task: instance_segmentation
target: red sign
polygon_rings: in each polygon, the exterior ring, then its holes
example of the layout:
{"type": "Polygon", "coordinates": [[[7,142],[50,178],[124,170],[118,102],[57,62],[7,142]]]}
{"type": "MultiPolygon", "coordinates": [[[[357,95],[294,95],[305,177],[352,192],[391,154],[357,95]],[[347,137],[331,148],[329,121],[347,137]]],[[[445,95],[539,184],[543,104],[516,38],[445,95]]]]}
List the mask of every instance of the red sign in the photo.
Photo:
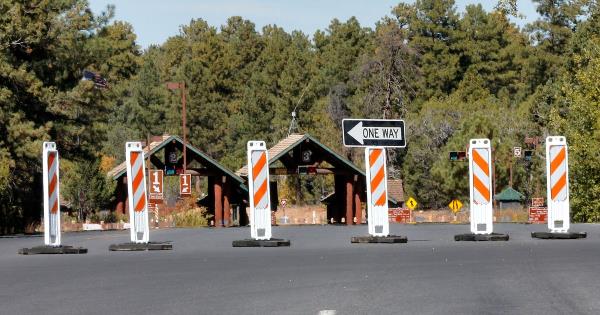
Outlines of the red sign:
{"type": "Polygon", "coordinates": [[[391,208],[388,211],[389,222],[405,223],[409,223],[411,218],[411,210],[410,210],[406,208],[391,208]]]}
{"type": "Polygon", "coordinates": [[[191,174],[181,174],[180,177],[180,186],[179,184],[180,190],[180,195],[183,196],[190,196],[191,194],[191,174]]]}
{"type": "Polygon", "coordinates": [[[149,182],[150,186],[148,191],[149,193],[149,200],[154,203],[158,204],[161,203],[164,198],[163,181],[163,175],[164,175],[162,170],[150,170],[149,173],[150,180],[149,182]]]}
{"type": "Polygon", "coordinates": [[[541,224],[547,223],[548,208],[544,207],[530,207],[529,210],[529,221],[530,223],[541,224]]]}
{"type": "Polygon", "coordinates": [[[544,205],[544,198],[532,198],[531,205],[533,207],[543,207],[544,205]]]}

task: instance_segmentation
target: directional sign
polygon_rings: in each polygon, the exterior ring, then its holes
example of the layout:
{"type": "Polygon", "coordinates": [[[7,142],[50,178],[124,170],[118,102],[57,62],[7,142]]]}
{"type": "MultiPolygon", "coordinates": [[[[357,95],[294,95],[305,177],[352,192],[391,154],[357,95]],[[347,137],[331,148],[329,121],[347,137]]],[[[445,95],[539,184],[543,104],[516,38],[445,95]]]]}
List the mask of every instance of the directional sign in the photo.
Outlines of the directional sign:
{"type": "Polygon", "coordinates": [[[149,173],[150,180],[149,197],[150,201],[155,204],[162,203],[163,197],[163,170],[150,170],[149,173]]]}
{"type": "Polygon", "coordinates": [[[532,198],[531,202],[531,206],[534,207],[543,207],[544,205],[544,198],[542,197],[535,197],[537,198],[532,198]]]}
{"type": "Polygon", "coordinates": [[[461,201],[457,199],[455,199],[451,201],[449,205],[448,205],[451,210],[455,213],[459,212],[463,205],[461,201]]]}
{"type": "Polygon", "coordinates": [[[405,147],[406,145],[404,120],[398,120],[364,119],[344,119],[342,123],[343,131],[343,137],[344,145],[348,147],[371,147],[375,146],[386,147],[405,147]]]}
{"type": "Polygon", "coordinates": [[[187,196],[191,195],[191,174],[181,174],[180,177],[180,195],[183,196],[187,196]]]}
{"type": "Polygon", "coordinates": [[[520,147],[514,147],[513,150],[514,157],[519,158],[521,157],[522,153],[522,148],[520,147]]]}
{"type": "Polygon", "coordinates": [[[410,197],[406,202],[407,207],[411,210],[414,210],[417,206],[418,204],[416,200],[412,197],[410,197]]]}

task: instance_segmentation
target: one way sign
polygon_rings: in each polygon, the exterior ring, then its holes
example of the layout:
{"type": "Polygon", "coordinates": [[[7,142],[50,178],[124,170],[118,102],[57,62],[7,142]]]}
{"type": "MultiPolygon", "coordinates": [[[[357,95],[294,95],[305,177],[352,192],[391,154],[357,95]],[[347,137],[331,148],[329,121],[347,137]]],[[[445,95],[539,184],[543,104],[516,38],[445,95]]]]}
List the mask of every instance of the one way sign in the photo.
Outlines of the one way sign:
{"type": "Polygon", "coordinates": [[[345,146],[350,147],[369,147],[373,146],[392,147],[405,147],[406,145],[404,120],[363,119],[344,119],[342,123],[343,131],[343,141],[345,146]]]}

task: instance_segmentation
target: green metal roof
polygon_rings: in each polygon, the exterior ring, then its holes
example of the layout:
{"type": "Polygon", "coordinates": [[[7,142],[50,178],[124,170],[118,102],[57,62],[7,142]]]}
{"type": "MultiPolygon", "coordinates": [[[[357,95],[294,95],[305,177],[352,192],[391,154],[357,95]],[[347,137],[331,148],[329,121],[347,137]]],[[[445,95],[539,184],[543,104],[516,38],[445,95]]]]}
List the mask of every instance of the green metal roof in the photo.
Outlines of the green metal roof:
{"type": "MultiPolygon", "coordinates": [[[[199,156],[208,163],[216,167],[235,180],[240,183],[240,187],[246,191],[247,191],[247,187],[244,184],[244,180],[239,176],[230,170],[226,168],[218,162],[188,143],[187,142],[186,148],[199,156]]],[[[149,147],[149,151],[144,153],[145,159],[152,155],[156,153],[162,149],[170,142],[174,140],[184,145],[182,139],[175,135],[171,135],[156,145],[149,147]]],[[[124,175],[126,171],[126,161],[117,166],[113,170],[109,171],[109,175],[116,179],[124,175]]]]}
{"type": "Polygon", "coordinates": [[[308,139],[312,141],[329,153],[337,159],[347,166],[351,168],[361,175],[366,176],[364,171],[357,166],[353,163],[340,155],[336,152],[331,149],[327,146],[321,143],[316,139],[309,134],[304,134],[304,136],[293,144],[288,147],[287,149],[282,151],[270,160],[275,161],[284,154],[288,152],[295,147],[305,140],[308,139]]]}
{"type": "Polygon", "coordinates": [[[525,199],[525,196],[511,187],[507,187],[507,188],[503,190],[503,191],[496,195],[495,194],[495,199],[498,201],[506,202],[511,201],[520,201],[525,199]]]}
{"type": "MultiPolygon", "coordinates": [[[[336,160],[362,176],[365,176],[365,172],[353,163],[337,153],[308,134],[292,134],[269,149],[269,164],[272,165],[281,157],[307,139],[311,141],[331,155],[336,160]]],[[[235,173],[243,177],[247,177],[248,172],[246,164],[235,173]]]]}

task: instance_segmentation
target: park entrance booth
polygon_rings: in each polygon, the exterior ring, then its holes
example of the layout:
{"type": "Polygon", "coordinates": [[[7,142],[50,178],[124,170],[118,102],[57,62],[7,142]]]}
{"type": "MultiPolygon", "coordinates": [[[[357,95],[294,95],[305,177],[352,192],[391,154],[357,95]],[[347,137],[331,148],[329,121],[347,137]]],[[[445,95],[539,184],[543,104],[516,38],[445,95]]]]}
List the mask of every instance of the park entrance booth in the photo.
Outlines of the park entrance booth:
{"type": "MultiPolygon", "coordinates": [[[[244,225],[248,223],[244,210],[248,191],[243,179],[195,147],[187,143],[186,148],[187,161],[186,174],[190,174],[192,178],[192,187],[200,187],[193,184],[203,177],[207,177],[205,193],[203,204],[207,206],[209,213],[214,215],[214,226],[230,226],[233,222],[244,225]]],[[[162,170],[165,178],[172,176],[179,178],[183,171],[183,141],[177,136],[166,135],[159,137],[153,137],[151,143],[144,148],[144,156],[148,170],[162,170]]],[[[126,165],[125,161],[107,173],[117,182],[115,193],[114,211],[124,214],[127,214],[127,186],[126,165]]]]}
{"type": "MultiPolygon", "coordinates": [[[[365,172],[342,156],[320,142],[308,134],[292,134],[269,149],[269,171],[271,176],[278,175],[297,176],[301,174],[320,176],[327,175],[334,176],[334,199],[327,208],[327,221],[331,223],[331,217],[336,223],[344,222],[348,224],[361,223],[362,213],[362,203],[365,199],[365,172]]],[[[271,204],[273,209],[280,204],[276,187],[276,182],[271,182],[271,204]]],[[[248,169],[246,165],[235,173],[241,177],[248,179],[248,169]]]]}

